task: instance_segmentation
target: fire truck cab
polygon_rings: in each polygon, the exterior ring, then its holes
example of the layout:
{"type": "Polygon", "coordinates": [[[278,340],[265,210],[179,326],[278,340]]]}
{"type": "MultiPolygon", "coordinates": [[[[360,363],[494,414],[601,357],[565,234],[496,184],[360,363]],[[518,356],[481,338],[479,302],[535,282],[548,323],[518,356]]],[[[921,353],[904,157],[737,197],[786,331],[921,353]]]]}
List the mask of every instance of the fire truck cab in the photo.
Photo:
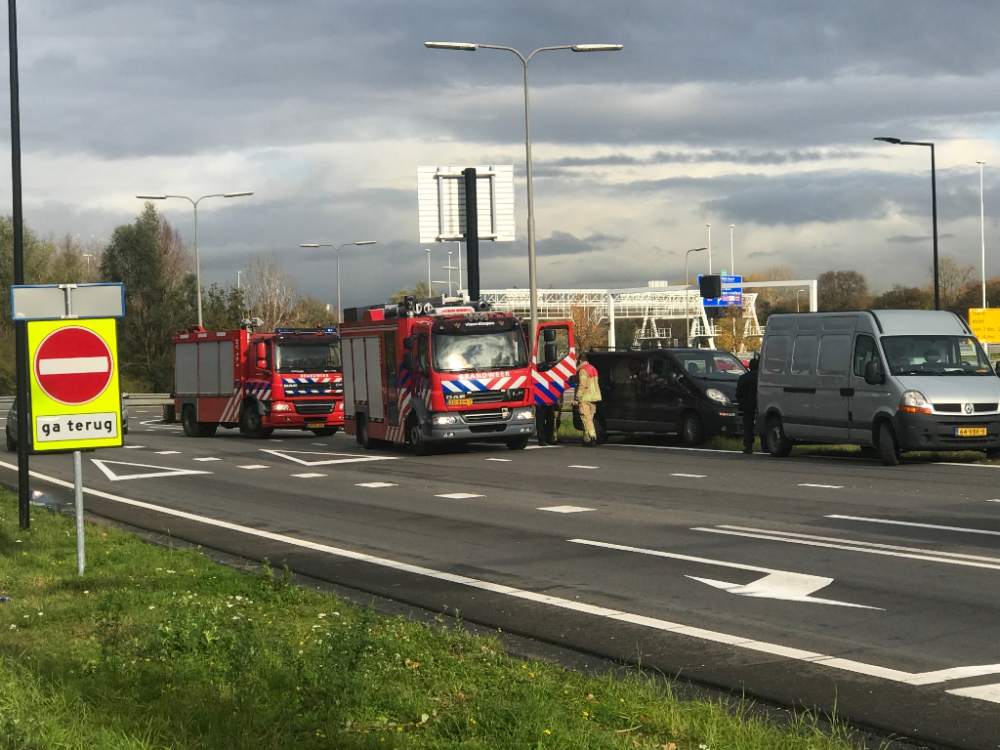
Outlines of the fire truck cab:
{"type": "Polygon", "coordinates": [[[490,311],[485,303],[439,298],[433,301],[417,301],[409,297],[404,303],[347,311],[354,322],[345,322],[341,328],[344,371],[345,433],[356,435],[358,443],[369,449],[383,441],[410,444],[419,455],[427,452],[435,444],[469,442],[503,442],[512,450],[524,449],[535,432],[531,365],[520,321],[512,315],[490,311]]]}
{"type": "Polygon", "coordinates": [[[181,420],[186,435],[190,437],[210,437],[220,425],[226,428],[238,427],[247,438],[267,438],[275,428],[309,430],[320,436],[332,435],[343,426],[343,396],[339,336],[334,328],[300,329],[279,328],[272,332],[252,333],[252,322],[239,330],[208,332],[197,326],[174,334],[175,354],[175,409],[181,420]]]}

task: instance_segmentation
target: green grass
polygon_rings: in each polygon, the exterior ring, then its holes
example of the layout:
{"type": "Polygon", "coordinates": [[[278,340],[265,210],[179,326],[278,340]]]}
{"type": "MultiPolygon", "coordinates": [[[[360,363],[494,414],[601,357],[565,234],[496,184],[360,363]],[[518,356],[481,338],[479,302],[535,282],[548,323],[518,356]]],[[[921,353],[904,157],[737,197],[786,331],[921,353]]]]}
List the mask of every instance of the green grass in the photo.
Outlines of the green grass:
{"type": "Polygon", "coordinates": [[[381,616],[332,597],[291,585],[288,576],[247,575],[214,563],[196,550],[159,548],[121,532],[87,525],[88,572],[76,576],[72,520],[36,509],[31,531],[19,532],[14,498],[0,491],[0,594],[14,599],[0,606],[0,748],[158,749],[379,748],[583,749],[587,748],[700,750],[847,750],[849,737],[840,727],[825,735],[807,715],[778,726],[751,713],[747,704],[678,700],[666,684],[638,676],[593,678],[545,664],[510,659],[497,639],[471,636],[458,625],[433,627],[381,616]]]}

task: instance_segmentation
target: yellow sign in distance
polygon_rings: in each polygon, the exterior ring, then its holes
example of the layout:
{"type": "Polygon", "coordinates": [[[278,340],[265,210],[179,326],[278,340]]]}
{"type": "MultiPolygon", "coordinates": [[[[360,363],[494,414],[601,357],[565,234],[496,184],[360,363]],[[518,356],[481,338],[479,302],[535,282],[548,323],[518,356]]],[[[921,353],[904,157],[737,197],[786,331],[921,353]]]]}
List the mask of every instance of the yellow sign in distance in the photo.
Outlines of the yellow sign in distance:
{"type": "Polygon", "coordinates": [[[1000,308],[969,308],[969,326],[981,343],[1000,343],[1000,308]]]}
{"type": "Polygon", "coordinates": [[[116,320],[112,318],[79,320],[33,321],[27,322],[31,405],[30,417],[34,451],[65,451],[121,446],[123,442],[121,420],[121,398],[118,368],[116,320]]]}

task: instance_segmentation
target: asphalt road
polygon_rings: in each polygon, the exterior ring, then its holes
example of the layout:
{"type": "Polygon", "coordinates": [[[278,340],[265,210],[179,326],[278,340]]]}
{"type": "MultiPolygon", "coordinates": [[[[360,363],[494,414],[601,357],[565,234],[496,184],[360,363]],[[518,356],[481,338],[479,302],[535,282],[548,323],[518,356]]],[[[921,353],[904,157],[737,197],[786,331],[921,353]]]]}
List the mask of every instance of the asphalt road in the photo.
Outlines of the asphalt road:
{"type": "MultiPolygon", "coordinates": [[[[573,445],[515,452],[493,445],[419,458],[396,448],[364,453],[345,435],[319,439],[310,433],[276,432],[273,440],[249,441],[228,430],[211,439],[187,439],[177,427],[160,425],[153,410],[135,409],[126,447],[85,454],[86,506],[93,513],[239,555],[287,563],[298,572],[434,610],[456,610],[468,620],[612,659],[624,660],[784,704],[813,707],[885,731],[959,748],[1000,749],[1000,468],[911,462],[893,469],[862,459],[793,456],[787,459],[659,445],[611,444],[592,450],[573,445]]],[[[33,457],[34,488],[64,497],[73,471],[69,455],[33,457]]],[[[14,481],[15,456],[1,462],[4,480],[14,481]]]]}

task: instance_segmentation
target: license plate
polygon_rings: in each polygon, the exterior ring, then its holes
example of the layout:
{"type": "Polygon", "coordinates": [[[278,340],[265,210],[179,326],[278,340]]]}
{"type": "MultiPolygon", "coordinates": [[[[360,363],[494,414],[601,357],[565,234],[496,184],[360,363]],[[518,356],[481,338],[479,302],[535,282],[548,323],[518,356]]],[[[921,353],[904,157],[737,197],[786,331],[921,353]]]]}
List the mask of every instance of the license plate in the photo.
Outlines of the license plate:
{"type": "Polygon", "coordinates": [[[983,437],[987,436],[987,427],[955,427],[955,437],[983,437]]]}
{"type": "Polygon", "coordinates": [[[462,397],[456,398],[448,397],[445,402],[450,406],[469,406],[473,405],[473,399],[470,397],[462,397]]]}
{"type": "Polygon", "coordinates": [[[320,429],[326,426],[325,422],[310,422],[306,424],[307,428],[312,429],[320,429]]]}

